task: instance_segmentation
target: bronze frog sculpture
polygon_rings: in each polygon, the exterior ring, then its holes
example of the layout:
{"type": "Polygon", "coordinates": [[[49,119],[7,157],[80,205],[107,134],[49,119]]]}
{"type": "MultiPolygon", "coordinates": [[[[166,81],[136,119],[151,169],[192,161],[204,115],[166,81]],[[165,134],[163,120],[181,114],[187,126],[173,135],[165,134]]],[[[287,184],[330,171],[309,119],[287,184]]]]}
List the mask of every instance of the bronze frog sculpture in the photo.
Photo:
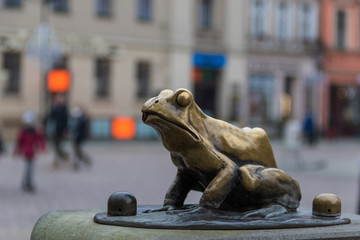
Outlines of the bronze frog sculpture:
{"type": "Polygon", "coordinates": [[[189,191],[194,190],[203,192],[199,204],[201,208],[237,211],[245,211],[251,209],[260,209],[274,204],[283,206],[287,211],[296,211],[301,198],[299,183],[277,167],[273,152],[267,135],[262,128],[238,128],[226,122],[212,118],[204,114],[194,101],[192,93],[185,89],[179,89],[175,91],[169,90],[162,90],[159,95],[148,100],[142,108],[143,115],[142,119],[144,123],[154,128],[160,136],[163,144],[170,153],[172,161],[178,170],[176,176],[167,193],[161,210],[167,211],[181,208],[189,191]]]}
{"type": "Polygon", "coordinates": [[[154,128],[161,137],[163,144],[170,153],[172,160],[178,171],[174,180],[166,194],[163,206],[138,206],[134,195],[127,192],[115,192],[108,198],[108,211],[96,214],[93,220],[98,223],[126,227],[135,227],[155,229],[214,230],[245,229],[272,229],[327,226],[351,223],[349,218],[340,218],[341,210],[341,201],[335,194],[319,194],[313,201],[313,212],[302,210],[297,211],[301,197],[299,183],[277,167],[269,140],[264,130],[259,128],[238,128],[226,122],[212,118],[204,114],[194,101],[193,95],[187,89],[179,89],[175,91],[169,90],[164,90],[157,96],[148,100],[142,108],[144,122],[154,128]],[[203,191],[199,204],[183,204],[190,190],[203,191]]]}

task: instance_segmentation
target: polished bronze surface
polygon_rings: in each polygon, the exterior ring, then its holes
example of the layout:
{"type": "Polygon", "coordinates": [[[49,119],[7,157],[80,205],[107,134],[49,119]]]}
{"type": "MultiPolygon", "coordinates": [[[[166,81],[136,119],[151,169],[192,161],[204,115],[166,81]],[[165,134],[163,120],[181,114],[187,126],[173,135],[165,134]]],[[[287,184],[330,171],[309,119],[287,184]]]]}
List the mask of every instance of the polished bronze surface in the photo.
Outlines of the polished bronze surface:
{"type": "Polygon", "coordinates": [[[192,93],[184,88],[176,91],[164,90],[156,97],[149,99],[142,108],[143,116],[143,122],[153,127],[160,136],[163,144],[170,153],[171,159],[178,170],[174,180],[166,194],[164,202],[162,207],[150,206],[140,206],[131,217],[122,212],[134,211],[135,197],[128,193],[116,193],[116,197],[110,196],[108,212],[95,214],[94,222],[103,224],[133,227],[163,229],[199,229],[208,230],[294,228],[326,226],[350,223],[350,218],[340,218],[341,207],[340,200],[335,194],[322,194],[315,198],[313,204],[313,215],[310,211],[297,210],[301,197],[300,188],[298,182],[277,167],[269,140],[264,130],[260,128],[238,128],[226,122],[212,118],[204,114],[194,101],[192,93]],[[198,204],[184,205],[187,194],[192,190],[204,192],[198,204]],[[126,199],[134,199],[127,202],[123,204],[126,199]]]}
{"type": "Polygon", "coordinates": [[[268,137],[264,130],[260,128],[238,128],[226,122],[207,116],[195,103],[192,93],[185,89],[178,89],[177,91],[163,90],[159,95],[148,100],[142,108],[143,118],[144,123],[153,127],[160,136],[163,144],[170,153],[172,161],[178,170],[174,180],[165,196],[164,205],[160,210],[166,211],[181,208],[189,191],[194,190],[203,192],[198,208],[192,211],[204,211],[201,208],[237,211],[246,211],[250,209],[261,209],[272,204],[278,204],[288,211],[296,211],[301,197],[299,183],[283,171],[278,169],[268,137]]]}
{"type": "Polygon", "coordinates": [[[341,214],[341,201],[339,197],[334,194],[330,193],[322,193],[315,197],[313,201],[313,215],[329,217],[333,217],[340,216],[341,214]]]}

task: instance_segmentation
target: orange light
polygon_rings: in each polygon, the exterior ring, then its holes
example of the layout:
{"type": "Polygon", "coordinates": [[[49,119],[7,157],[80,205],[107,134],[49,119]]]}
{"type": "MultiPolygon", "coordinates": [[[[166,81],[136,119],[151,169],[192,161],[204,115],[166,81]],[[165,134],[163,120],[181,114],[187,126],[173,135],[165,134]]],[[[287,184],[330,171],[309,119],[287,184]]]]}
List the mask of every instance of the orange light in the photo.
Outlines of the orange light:
{"type": "Polygon", "coordinates": [[[136,134],[136,124],[134,119],[130,117],[115,117],[112,122],[111,131],[113,138],[118,139],[129,140],[134,138],[136,134]]]}
{"type": "Polygon", "coordinates": [[[70,75],[68,71],[66,70],[51,70],[48,74],[47,81],[48,89],[50,92],[57,93],[67,92],[70,86],[70,75]]]}

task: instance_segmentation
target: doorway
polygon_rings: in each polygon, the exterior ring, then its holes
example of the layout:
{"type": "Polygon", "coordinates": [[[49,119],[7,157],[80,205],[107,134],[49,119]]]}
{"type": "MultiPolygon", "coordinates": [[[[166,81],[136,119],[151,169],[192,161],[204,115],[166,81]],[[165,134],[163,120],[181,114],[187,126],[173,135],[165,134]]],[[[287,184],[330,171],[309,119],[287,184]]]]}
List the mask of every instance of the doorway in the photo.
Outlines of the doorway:
{"type": "Polygon", "coordinates": [[[195,101],[204,112],[206,114],[210,116],[216,117],[218,112],[217,113],[216,105],[218,94],[218,88],[221,75],[221,70],[217,69],[206,68],[202,68],[196,67],[194,70],[194,76],[193,80],[194,84],[195,101]]]}
{"type": "Polygon", "coordinates": [[[330,88],[330,101],[329,110],[330,114],[329,119],[329,130],[336,135],[350,136],[354,136],[359,133],[360,119],[360,88],[355,86],[342,86],[332,85],[330,88]]]}

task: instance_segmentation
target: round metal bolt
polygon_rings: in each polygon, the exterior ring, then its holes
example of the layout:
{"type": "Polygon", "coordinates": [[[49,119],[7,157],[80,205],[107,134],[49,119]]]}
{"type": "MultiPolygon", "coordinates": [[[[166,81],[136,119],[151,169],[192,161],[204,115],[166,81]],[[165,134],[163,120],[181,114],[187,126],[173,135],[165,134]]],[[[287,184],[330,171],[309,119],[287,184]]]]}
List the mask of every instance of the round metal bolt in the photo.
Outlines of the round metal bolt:
{"type": "Polygon", "coordinates": [[[115,192],[109,197],[108,201],[108,205],[107,214],[110,216],[135,216],[137,213],[137,201],[134,195],[128,192],[115,192]]]}
{"type": "Polygon", "coordinates": [[[322,193],[315,197],[313,201],[313,207],[312,212],[313,210],[313,215],[319,216],[332,217],[337,217],[341,215],[341,202],[340,198],[336,195],[331,193],[322,193]]]}

